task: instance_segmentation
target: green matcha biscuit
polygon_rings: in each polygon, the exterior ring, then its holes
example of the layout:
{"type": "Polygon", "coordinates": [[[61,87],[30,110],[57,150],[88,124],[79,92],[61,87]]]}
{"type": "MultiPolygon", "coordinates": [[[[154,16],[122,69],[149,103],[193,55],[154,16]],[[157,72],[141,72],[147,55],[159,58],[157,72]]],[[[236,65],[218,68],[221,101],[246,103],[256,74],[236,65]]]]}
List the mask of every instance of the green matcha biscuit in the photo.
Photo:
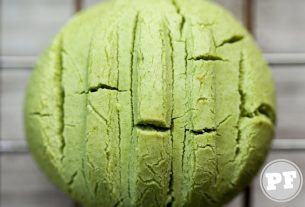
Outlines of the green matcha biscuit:
{"type": "Polygon", "coordinates": [[[275,111],[275,102],[274,87],[270,71],[251,37],[230,14],[210,1],[198,0],[113,0],[96,6],[79,14],[66,25],[40,59],[33,73],[28,87],[25,106],[25,124],[30,149],[39,164],[50,179],[69,195],[87,207],[116,206],[198,206],[202,207],[219,206],[229,201],[249,183],[260,167],[268,151],[274,133],[275,111]]]}

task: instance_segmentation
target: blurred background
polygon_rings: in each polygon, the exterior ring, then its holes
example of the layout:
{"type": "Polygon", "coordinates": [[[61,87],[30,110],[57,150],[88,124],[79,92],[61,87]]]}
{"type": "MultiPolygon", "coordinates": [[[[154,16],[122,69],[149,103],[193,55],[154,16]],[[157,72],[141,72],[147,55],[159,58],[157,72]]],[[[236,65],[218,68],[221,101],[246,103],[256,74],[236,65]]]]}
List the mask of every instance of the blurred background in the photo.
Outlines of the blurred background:
{"type": "MultiPolygon", "coordinates": [[[[1,98],[1,111],[0,157],[1,161],[0,178],[0,207],[72,207],[79,206],[54,187],[41,173],[33,161],[27,150],[22,122],[22,108],[25,86],[37,57],[48,45],[58,31],[71,17],[76,12],[101,1],[99,0],[0,0],[0,13],[1,23],[0,36],[1,98]]],[[[305,0],[215,0],[228,9],[246,26],[256,39],[272,69],[277,87],[278,97],[278,119],[277,134],[267,161],[282,158],[291,160],[299,166],[305,177],[305,0]]],[[[298,197],[287,203],[282,204],[274,202],[265,197],[260,188],[258,175],[253,183],[226,207],[242,207],[246,206],[257,207],[305,207],[305,192],[304,188],[298,197]]]]}

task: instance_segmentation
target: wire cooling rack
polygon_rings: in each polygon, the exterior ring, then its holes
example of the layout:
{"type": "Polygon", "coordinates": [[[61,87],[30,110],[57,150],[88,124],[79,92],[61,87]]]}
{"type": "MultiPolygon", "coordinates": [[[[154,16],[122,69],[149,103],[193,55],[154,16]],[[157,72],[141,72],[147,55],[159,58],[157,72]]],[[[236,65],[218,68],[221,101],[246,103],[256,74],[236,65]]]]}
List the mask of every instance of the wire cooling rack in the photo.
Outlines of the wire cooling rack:
{"type": "MultiPolygon", "coordinates": [[[[291,66],[298,65],[305,66],[305,53],[265,53],[264,55],[266,59],[270,66],[291,66]]],[[[31,70],[33,67],[37,58],[33,56],[0,56],[0,70],[31,70]]],[[[28,149],[26,144],[24,140],[12,140],[7,137],[1,137],[0,142],[0,155],[20,154],[24,154],[28,153],[28,149]]],[[[288,152],[305,151],[305,139],[294,139],[288,138],[286,139],[275,139],[272,146],[272,151],[283,151],[288,152]]],[[[243,13],[244,22],[246,27],[252,33],[253,29],[254,9],[255,9],[253,0],[244,0],[243,13]]],[[[243,200],[242,207],[251,207],[252,191],[251,185],[244,190],[243,194],[243,200]]],[[[82,10],[83,0],[74,0],[74,8],[75,12],[82,10]]],[[[74,202],[74,207],[80,207],[80,205],[74,202]]]]}

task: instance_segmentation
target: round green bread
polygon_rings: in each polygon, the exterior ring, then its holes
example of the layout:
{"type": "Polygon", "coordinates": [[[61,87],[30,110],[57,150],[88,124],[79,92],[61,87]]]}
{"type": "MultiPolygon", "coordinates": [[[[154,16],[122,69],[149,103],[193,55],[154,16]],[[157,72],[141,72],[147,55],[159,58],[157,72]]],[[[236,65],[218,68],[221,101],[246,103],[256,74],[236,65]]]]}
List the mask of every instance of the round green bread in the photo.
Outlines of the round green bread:
{"type": "Polygon", "coordinates": [[[41,167],[51,180],[72,197],[88,207],[113,206],[220,206],[230,200],[248,184],[256,173],[266,157],[274,133],[275,111],[274,86],[270,71],[251,37],[227,11],[209,1],[197,0],[115,0],[94,7],[79,14],[66,25],[40,59],[33,73],[28,86],[25,105],[25,122],[29,148],[41,167]]]}

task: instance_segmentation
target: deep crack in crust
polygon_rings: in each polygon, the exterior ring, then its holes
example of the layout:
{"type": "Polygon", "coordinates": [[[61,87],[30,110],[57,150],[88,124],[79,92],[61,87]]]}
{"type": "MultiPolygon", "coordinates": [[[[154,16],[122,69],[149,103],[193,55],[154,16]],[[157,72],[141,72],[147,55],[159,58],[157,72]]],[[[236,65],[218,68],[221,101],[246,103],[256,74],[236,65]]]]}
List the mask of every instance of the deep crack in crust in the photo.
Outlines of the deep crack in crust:
{"type": "Polygon", "coordinates": [[[34,154],[48,175],[64,190],[78,200],[89,206],[99,206],[103,204],[110,206],[218,206],[230,199],[243,187],[255,173],[267,152],[273,132],[275,117],[273,91],[269,72],[259,53],[245,31],[220,9],[207,2],[203,2],[198,6],[194,0],[190,4],[180,0],[147,2],[150,6],[121,1],[101,6],[76,18],[63,31],[39,65],[35,71],[29,89],[26,110],[27,127],[30,145],[34,154]],[[84,24],[89,18],[93,23],[80,31],[78,24],[84,24]],[[123,12],[119,9],[130,3],[132,7],[123,12]],[[227,28],[226,24],[231,25],[227,32],[220,33],[220,29],[227,28]],[[47,94],[43,94],[44,90],[53,86],[54,90],[50,90],[47,94]],[[57,97],[50,102],[44,102],[50,97],[57,97]],[[257,84],[267,84],[265,90],[257,84]],[[41,80],[40,75],[47,77],[47,81],[41,80]],[[74,43],[79,39],[84,39],[78,45],[74,43]],[[56,123],[54,127],[49,127],[49,122],[56,123]],[[159,103],[154,103],[155,98],[160,97],[159,103]],[[113,22],[110,27],[106,22],[113,22]],[[149,85],[154,80],[157,84],[149,85]],[[55,69],[47,72],[47,68],[55,69]]]}

